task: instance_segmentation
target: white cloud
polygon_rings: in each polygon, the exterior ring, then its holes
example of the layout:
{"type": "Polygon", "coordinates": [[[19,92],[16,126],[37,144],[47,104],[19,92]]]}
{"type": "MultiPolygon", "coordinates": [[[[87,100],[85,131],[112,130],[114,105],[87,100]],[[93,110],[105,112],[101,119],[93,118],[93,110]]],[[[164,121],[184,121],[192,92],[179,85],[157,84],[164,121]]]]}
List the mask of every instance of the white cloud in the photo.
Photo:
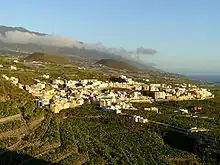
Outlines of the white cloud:
{"type": "Polygon", "coordinates": [[[53,35],[41,35],[41,36],[34,34],[26,32],[14,31],[9,31],[4,34],[6,35],[0,35],[0,40],[7,43],[18,43],[27,44],[29,43],[43,45],[47,45],[61,47],[73,47],[74,44],[76,46],[80,44],[70,38],[53,35]]]}
{"type": "Polygon", "coordinates": [[[137,48],[137,50],[132,52],[129,52],[123,48],[109,48],[105,47],[102,43],[90,44],[92,43],[86,43],[66,37],[64,37],[56,35],[37,35],[33,33],[17,31],[18,30],[14,31],[8,31],[3,34],[0,34],[0,41],[7,43],[15,43],[28,44],[28,43],[41,45],[45,45],[59,47],[67,47],[72,48],[70,47],[84,48],[90,50],[96,50],[104,52],[112,53],[119,56],[130,59],[137,60],[137,55],[135,54],[155,54],[157,50],[142,48],[144,47],[137,48]]]}

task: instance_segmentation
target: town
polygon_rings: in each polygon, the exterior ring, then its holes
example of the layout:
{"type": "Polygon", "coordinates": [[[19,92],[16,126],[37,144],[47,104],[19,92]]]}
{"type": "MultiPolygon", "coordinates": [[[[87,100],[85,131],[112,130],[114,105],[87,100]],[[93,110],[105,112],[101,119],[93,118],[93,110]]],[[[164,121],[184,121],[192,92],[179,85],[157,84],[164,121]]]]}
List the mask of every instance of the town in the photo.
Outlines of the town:
{"type": "MultiPolygon", "coordinates": [[[[218,129],[214,129],[216,119],[214,115],[208,112],[215,108],[209,106],[214,103],[218,96],[214,89],[205,85],[177,79],[177,81],[173,81],[168,77],[167,81],[155,81],[153,76],[143,76],[129,74],[129,72],[108,73],[92,69],[84,68],[83,69],[68,65],[62,65],[45,62],[33,61],[27,61],[17,58],[3,57],[2,64],[0,64],[1,73],[0,78],[7,88],[1,87],[7,96],[7,92],[11,87],[13,95],[19,103],[16,105],[13,101],[12,95],[6,97],[2,97],[2,109],[6,110],[1,119],[5,131],[0,134],[2,139],[24,136],[24,140],[20,140],[17,148],[20,149],[27,145],[35,145],[35,143],[26,141],[25,139],[32,131],[34,135],[41,137],[38,131],[38,128],[45,131],[40,131],[43,135],[46,130],[56,130],[55,137],[53,132],[44,135],[44,139],[41,145],[46,148],[29,149],[33,155],[44,153],[45,150],[50,151],[61,146],[65,147],[62,143],[66,138],[59,138],[67,132],[61,124],[67,121],[73,122],[72,126],[77,125],[78,121],[90,121],[99,123],[113,123],[118,122],[118,125],[129,124],[129,127],[136,127],[141,130],[154,128],[158,131],[165,129],[166,131],[173,132],[195,138],[208,139],[212,142],[220,139],[211,137],[213,133],[218,134],[218,129]],[[47,137],[51,137],[50,143],[53,144],[51,150],[47,145],[47,137]],[[15,105],[15,109],[11,109],[11,105],[15,105]],[[20,102],[22,96],[25,101],[20,102]],[[62,119],[62,123],[58,122],[62,119]],[[30,129],[30,132],[25,131],[30,129]]],[[[64,153],[71,152],[67,149],[64,153]]],[[[30,139],[34,138],[30,134],[30,139]]],[[[24,148],[22,152],[27,152],[24,148]]],[[[149,130],[145,133],[149,134],[149,130]]],[[[68,136],[72,136],[68,132],[68,136]]]]}
{"type": "MultiPolygon", "coordinates": [[[[95,79],[86,79],[77,81],[75,80],[66,80],[59,77],[50,82],[41,81],[35,78],[36,84],[32,85],[26,85],[20,83],[18,78],[14,77],[9,77],[6,75],[2,75],[2,77],[22,89],[25,90],[34,96],[37,107],[44,107],[49,109],[55,113],[59,113],[63,109],[73,108],[88,103],[94,104],[100,107],[105,111],[113,111],[119,114],[122,109],[137,109],[131,105],[135,102],[146,102],[151,103],[155,101],[166,101],[173,100],[177,101],[182,100],[201,100],[214,98],[214,94],[207,89],[198,87],[196,85],[186,84],[176,84],[172,86],[164,84],[148,84],[149,79],[145,79],[146,83],[137,82],[123,75],[116,77],[111,77],[109,81],[99,81],[95,79]]],[[[147,107],[143,109],[158,112],[158,107],[153,107],[147,108],[147,107]]],[[[42,78],[46,80],[50,78],[50,75],[43,75],[42,78]]],[[[14,70],[17,68],[14,66],[9,67],[14,70]]]]}

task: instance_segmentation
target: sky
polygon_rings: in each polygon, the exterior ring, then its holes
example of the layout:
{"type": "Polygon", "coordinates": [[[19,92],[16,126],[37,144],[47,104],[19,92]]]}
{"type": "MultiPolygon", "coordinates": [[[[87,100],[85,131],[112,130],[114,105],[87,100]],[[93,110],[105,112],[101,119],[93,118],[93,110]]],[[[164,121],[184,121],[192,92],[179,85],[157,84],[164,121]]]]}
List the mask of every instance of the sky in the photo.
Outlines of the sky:
{"type": "Polygon", "coordinates": [[[122,47],[128,50],[134,50],[139,47],[157,49],[156,55],[144,55],[140,57],[142,61],[155,63],[158,68],[171,72],[184,73],[220,73],[220,0],[30,0],[8,0],[1,2],[0,17],[1,17],[0,24],[8,26],[19,26],[34,31],[65,36],[86,42],[93,43],[102,42],[105,46],[112,47],[122,47]]]}

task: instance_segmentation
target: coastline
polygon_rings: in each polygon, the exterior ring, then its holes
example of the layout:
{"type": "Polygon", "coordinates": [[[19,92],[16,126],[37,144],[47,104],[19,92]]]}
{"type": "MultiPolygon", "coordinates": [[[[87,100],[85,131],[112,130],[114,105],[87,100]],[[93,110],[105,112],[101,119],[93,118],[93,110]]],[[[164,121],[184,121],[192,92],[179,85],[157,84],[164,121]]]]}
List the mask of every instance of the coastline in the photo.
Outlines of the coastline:
{"type": "Polygon", "coordinates": [[[186,74],[186,75],[189,79],[203,82],[207,83],[211,83],[211,84],[219,86],[220,84],[220,74],[213,74],[215,75],[211,74],[186,74]]]}

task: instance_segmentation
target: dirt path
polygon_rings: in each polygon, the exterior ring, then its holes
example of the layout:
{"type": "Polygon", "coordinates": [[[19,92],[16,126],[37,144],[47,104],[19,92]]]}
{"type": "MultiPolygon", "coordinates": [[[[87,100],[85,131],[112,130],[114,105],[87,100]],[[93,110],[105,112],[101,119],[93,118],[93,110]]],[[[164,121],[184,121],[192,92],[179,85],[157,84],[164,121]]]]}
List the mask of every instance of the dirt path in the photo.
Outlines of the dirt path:
{"type": "Polygon", "coordinates": [[[80,160],[74,165],[80,165],[84,164],[88,161],[87,158],[84,158],[80,160]]]}
{"type": "Polygon", "coordinates": [[[17,129],[1,133],[0,135],[0,139],[14,137],[19,137],[24,136],[24,135],[29,133],[30,131],[30,130],[34,129],[44,120],[44,116],[41,116],[41,117],[33,121],[28,125],[23,126],[17,129]]]}
{"type": "Polygon", "coordinates": [[[0,139],[6,138],[17,137],[21,136],[28,133],[28,127],[27,126],[23,126],[19,128],[11,131],[1,133],[0,135],[0,139]]]}
{"type": "Polygon", "coordinates": [[[75,151],[71,151],[73,152],[70,152],[64,155],[53,161],[53,163],[57,163],[68,157],[73,154],[75,154],[75,151]]]}
{"type": "Polygon", "coordinates": [[[21,120],[21,115],[19,114],[17,114],[15,115],[2,118],[0,118],[0,123],[3,123],[15,120],[21,120]]]}
{"type": "Polygon", "coordinates": [[[51,145],[46,146],[40,150],[42,151],[40,152],[39,152],[32,156],[37,157],[39,157],[48,152],[51,150],[58,148],[62,145],[61,144],[60,142],[57,142],[51,145]]]}
{"type": "Polygon", "coordinates": [[[33,129],[45,119],[44,115],[36,119],[30,123],[28,125],[29,129],[33,129]]]}
{"type": "Polygon", "coordinates": [[[32,157],[20,163],[19,165],[22,165],[27,163],[31,164],[29,163],[35,158],[39,157],[53,149],[60,147],[61,144],[59,143],[52,145],[47,148],[47,149],[40,153],[38,153],[38,154],[33,156],[33,159],[32,157]]]}
{"type": "Polygon", "coordinates": [[[15,147],[17,147],[21,144],[22,140],[20,139],[18,139],[17,143],[16,143],[12,145],[7,148],[9,150],[13,150],[17,148],[15,147]]]}

